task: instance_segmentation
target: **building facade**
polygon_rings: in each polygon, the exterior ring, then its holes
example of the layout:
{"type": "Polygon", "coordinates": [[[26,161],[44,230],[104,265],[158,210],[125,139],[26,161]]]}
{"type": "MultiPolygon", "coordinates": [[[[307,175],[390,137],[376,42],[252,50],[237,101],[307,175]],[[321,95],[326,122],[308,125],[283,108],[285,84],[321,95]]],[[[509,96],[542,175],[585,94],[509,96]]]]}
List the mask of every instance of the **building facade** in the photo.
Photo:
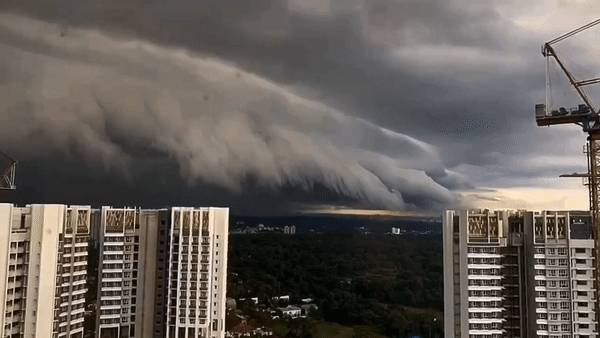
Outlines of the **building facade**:
{"type": "Polygon", "coordinates": [[[524,327],[521,310],[524,300],[522,285],[519,281],[523,278],[522,249],[522,240],[518,231],[519,223],[506,211],[467,210],[458,212],[446,211],[443,218],[444,226],[443,236],[444,256],[444,324],[446,337],[520,337],[524,327]]]}
{"type": "Polygon", "coordinates": [[[597,337],[596,308],[596,292],[593,284],[596,279],[594,245],[590,214],[586,212],[527,212],[525,219],[525,234],[527,240],[528,264],[528,278],[527,282],[530,287],[530,296],[532,300],[528,303],[530,316],[528,318],[528,336],[533,337],[537,336],[557,338],[576,337],[597,337]]]}
{"type": "Polygon", "coordinates": [[[92,332],[85,332],[84,322],[88,320],[95,337],[108,338],[140,337],[211,338],[224,337],[225,329],[228,230],[228,208],[175,208],[155,210],[104,207],[93,211],[90,206],[35,205],[16,207],[11,204],[0,204],[0,337],[16,338],[33,337],[65,337],[82,338],[92,332]],[[95,310],[95,316],[86,316],[86,309],[95,310]],[[88,278],[88,270],[94,270],[93,278],[88,278]],[[95,290],[88,293],[88,287],[95,290]]]}
{"type": "Polygon", "coordinates": [[[84,333],[83,327],[87,289],[87,260],[91,209],[87,207],[56,205],[31,205],[24,207],[16,207],[10,204],[0,204],[0,337],[83,337],[84,333]]]}
{"type": "Polygon", "coordinates": [[[545,212],[469,210],[458,211],[448,210],[443,215],[445,337],[550,337],[554,338],[579,337],[596,337],[596,295],[593,285],[595,277],[594,243],[589,212],[545,212]]]}
{"type": "Polygon", "coordinates": [[[225,331],[227,260],[229,210],[225,208],[172,208],[169,238],[169,264],[167,290],[166,337],[173,338],[190,338],[194,337],[211,338],[223,338],[225,331]]]}
{"type": "Polygon", "coordinates": [[[99,262],[98,267],[98,283],[96,333],[98,337],[104,338],[123,337],[150,337],[154,336],[155,290],[155,282],[157,258],[156,247],[160,225],[160,218],[161,212],[157,210],[143,210],[132,208],[120,208],[104,207],[95,212],[94,218],[97,229],[97,241],[99,262]]]}
{"type": "Polygon", "coordinates": [[[152,210],[104,207],[95,212],[94,219],[99,229],[96,236],[100,260],[98,267],[98,281],[97,338],[132,337],[138,338],[154,337],[158,338],[167,337],[188,338],[195,337],[224,337],[224,331],[227,263],[228,208],[190,208],[176,207],[168,209],[152,210]]]}

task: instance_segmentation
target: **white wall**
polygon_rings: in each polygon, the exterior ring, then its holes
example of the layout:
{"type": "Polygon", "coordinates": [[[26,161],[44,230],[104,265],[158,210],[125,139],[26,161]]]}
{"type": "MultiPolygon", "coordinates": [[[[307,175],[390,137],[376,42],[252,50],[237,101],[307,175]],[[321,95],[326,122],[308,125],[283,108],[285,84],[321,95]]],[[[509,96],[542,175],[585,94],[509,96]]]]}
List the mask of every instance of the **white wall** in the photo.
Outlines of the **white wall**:
{"type": "Polygon", "coordinates": [[[10,237],[12,221],[12,214],[13,206],[10,204],[0,204],[0,336],[4,337],[5,316],[6,292],[8,273],[8,264],[10,241],[10,237]]]}
{"type": "Polygon", "coordinates": [[[25,323],[25,337],[50,337],[53,329],[54,307],[54,302],[56,287],[57,253],[59,241],[58,235],[62,231],[65,209],[64,205],[31,205],[32,217],[30,244],[30,255],[27,285],[27,292],[25,323]]]}

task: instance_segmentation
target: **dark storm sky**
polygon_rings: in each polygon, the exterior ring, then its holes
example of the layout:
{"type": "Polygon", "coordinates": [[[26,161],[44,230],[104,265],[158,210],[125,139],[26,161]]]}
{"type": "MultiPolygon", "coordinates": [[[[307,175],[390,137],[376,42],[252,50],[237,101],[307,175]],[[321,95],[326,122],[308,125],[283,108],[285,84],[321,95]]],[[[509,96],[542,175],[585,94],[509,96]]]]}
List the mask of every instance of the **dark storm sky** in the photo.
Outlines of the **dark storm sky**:
{"type": "MultiPolygon", "coordinates": [[[[241,213],[275,213],[307,207],[339,206],[399,210],[428,210],[493,202],[502,207],[517,202],[558,208],[576,205],[586,198],[576,183],[558,182],[557,174],[583,170],[584,160],[580,152],[584,139],[576,128],[536,128],[532,116],[533,104],[544,99],[544,62],[538,50],[542,42],[593,19],[600,6],[591,1],[545,1],[541,2],[489,1],[294,0],[290,1],[61,1],[5,0],[0,3],[0,146],[20,160],[18,192],[0,195],[6,201],[158,206],[167,205],[231,205],[241,213]]],[[[576,44],[578,64],[593,64],[594,50],[576,44]]]]}

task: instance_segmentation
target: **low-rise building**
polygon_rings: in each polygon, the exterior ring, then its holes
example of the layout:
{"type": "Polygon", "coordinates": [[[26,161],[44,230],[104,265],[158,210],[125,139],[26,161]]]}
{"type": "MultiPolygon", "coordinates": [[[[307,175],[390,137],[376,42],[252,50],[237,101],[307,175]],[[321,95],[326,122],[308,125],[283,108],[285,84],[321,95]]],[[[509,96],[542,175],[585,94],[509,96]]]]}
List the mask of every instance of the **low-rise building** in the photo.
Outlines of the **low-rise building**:
{"type": "Polygon", "coordinates": [[[291,305],[286,306],[288,307],[282,307],[277,309],[282,313],[283,318],[284,317],[289,318],[297,318],[301,316],[302,314],[302,309],[299,307],[291,305]]]}

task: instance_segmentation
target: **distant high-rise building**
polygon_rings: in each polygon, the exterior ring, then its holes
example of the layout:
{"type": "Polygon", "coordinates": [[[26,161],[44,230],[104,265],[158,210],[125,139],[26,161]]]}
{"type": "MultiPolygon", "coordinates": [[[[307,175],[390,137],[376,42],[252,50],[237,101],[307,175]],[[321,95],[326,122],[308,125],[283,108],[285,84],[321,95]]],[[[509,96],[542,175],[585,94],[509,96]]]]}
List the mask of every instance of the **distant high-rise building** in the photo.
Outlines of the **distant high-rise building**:
{"type": "Polygon", "coordinates": [[[0,337],[84,337],[83,327],[87,287],[86,283],[88,246],[90,223],[90,207],[85,207],[58,205],[32,205],[24,207],[16,207],[10,204],[0,204],[0,262],[4,262],[0,269],[0,337]]]}
{"type": "Polygon", "coordinates": [[[296,234],[296,227],[294,225],[288,226],[287,225],[283,227],[283,233],[285,234],[289,234],[291,235],[296,234]]]}
{"type": "Polygon", "coordinates": [[[535,337],[544,336],[556,338],[575,337],[597,337],[595,314],[597,310],[595,291],[593,285],[595,277],[594,246],[589,212],[539,212],[472,210],[457,211],[447,210],[443,216],[445,337],[535,337]]]}

